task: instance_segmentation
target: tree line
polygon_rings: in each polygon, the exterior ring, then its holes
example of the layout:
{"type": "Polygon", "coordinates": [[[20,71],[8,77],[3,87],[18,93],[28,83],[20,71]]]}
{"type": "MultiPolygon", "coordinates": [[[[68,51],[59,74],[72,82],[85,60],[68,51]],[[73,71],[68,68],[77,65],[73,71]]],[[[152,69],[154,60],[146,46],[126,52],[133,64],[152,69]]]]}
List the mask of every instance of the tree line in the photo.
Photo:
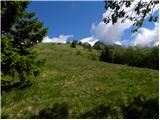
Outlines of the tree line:
{"type": "Polygon", "coordinates": [[[100,58],[101,62],[102,61],[113,63],[120,64],[125,64],[130,66],[143,67],[155,69],[159,69],[159,47],[147,48],[141,48],[133,46],[126,47],[128,48],[118,46],[110,45],[103,46],[101,45],[95,45],[94,48],[97,49],[102,50],[100,58]]]}
{"type": "Polygon", "coordinates": [[[95,49],[101,51],[101,54],[99,60],[101,61],[110,62],[108,63],[122,64],[132,66],[140,67],[144,67],[154,69],[159,69],[159,48],[158,46],[151,48],[142,48],[135,46],[124,47],[117,45],[104,45],[103,43],[99,42],[96,43],[93,47],[88,43],[83,43],[79,42],[76,40],[74,40],[71,44],[70,46],[73,48],[76,48],[77,45],[79,45],[83,47],[85,49],[90,49],[88,50],[95,49]]]}

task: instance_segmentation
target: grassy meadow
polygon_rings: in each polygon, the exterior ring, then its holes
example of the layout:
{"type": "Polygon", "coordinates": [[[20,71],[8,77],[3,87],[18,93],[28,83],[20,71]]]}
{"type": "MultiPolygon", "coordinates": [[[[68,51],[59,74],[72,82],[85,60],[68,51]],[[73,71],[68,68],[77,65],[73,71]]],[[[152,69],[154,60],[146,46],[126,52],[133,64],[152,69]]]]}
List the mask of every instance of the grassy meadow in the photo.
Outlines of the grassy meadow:
{"type": "MultiPolygon", "coordinates": [[[[6,93],[2,94],[1,99],[1,112],[2,118],[38,118],[38,115],[45,116],[43,110],[51,109],[51,106],[55,107],[54,109],[57,116],[63,113],[61,117],[56,118],[96,118],[96,115],[94,113],[89,116],[85,115],[91,113],[88,111],[96,111],[97,106],[108,107],[105,105],[113,106],[112,108],[117,110],[117,111],[121,111],[119,106],[124,105],[128,105],[132,102],[134,97],[141,95],[147,100],[154,99],[158,98],[159,84],[159,76],[158,70],[156,70],[145,68],[132,67],[125,65],[115,64],[99,61],[100,51],[93,49],[84,49],[82,46],[78,45],[77,48],[73,48],[68,44],[42,43],[37,46],[37,50],[40,54],[39,58],[45,60],[45,64],[42,68],[41,74],[36,78],[30,78],[34,84],[32,86],[25,89],[21,90],[14,89],[6,93]],[[59,111],[63,111],[60,114],[59,111]]],[[[116,114],[116,118],[123,118],[122,112],[118,112],[118,114],[116,114]]],[[[113,118],[112,115],[108,115],[106,118],[113,118]]],[[[99,116],[99,118],[105,118],[104,116],[99,116]]]]}

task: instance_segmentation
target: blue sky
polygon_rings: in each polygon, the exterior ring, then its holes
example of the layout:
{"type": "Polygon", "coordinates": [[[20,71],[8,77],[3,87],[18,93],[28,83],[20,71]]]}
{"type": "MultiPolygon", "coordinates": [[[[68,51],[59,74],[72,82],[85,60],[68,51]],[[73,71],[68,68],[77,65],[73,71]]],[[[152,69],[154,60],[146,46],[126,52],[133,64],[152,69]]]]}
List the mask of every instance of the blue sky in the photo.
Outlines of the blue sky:
{"type": "MultiPolygon", "coordinates": [[[[98,40],[106,44],[113,44],[115,43],[127,45],[133,44],[131,45],[150,46],[157,45],[158,38],[159,34],[158,33],[159,29],[158,24],[145,22],[143,27],[136,34],[132,34],[131,31],[132,27],[131,26],[131,21],[127,23],[121,24],[120,22],[115,25],[109,24],[105,25],[102,21],[102,19],[105,14],[108,14],[104,7],[104,2],[102,1],[94,1],[90,2],[78,1],[44,1],[33,1],[29,6],[27,10],[30,12],[36,12],[36,14],[39,19],[39,20],[43,22],[45,26],[49,28],[48,34],[44,41],[50,42],[55,42],[55,41],[64,43],[69,40],[79,40],[85,42],[89,42],[95,43],[91,41],[96,41],[98,40]]],[[[159,15],[158,11],[154,13],[159,15]]]]}
{"type": "Polygon", "coordinates": [[[92,24],[92,23],[96,23],[100,22],[102,18],[102,14],[103,14],[105,10],[104,7],[104,2],[80,2],[73,1],[69,2],[55,2],[51,1],[46,2],[42,1],[33,1],[29,7],[28,6],[28,11],[35,11],[40,21],[44,22],[45,26],[47,26],[49,29],[48,36],[51,37],[56,37],[60,35],[61,34],[72,34],[74,39],[82,39],[82,38],[90,36],[91,32],[90,32],[92,24]]]}

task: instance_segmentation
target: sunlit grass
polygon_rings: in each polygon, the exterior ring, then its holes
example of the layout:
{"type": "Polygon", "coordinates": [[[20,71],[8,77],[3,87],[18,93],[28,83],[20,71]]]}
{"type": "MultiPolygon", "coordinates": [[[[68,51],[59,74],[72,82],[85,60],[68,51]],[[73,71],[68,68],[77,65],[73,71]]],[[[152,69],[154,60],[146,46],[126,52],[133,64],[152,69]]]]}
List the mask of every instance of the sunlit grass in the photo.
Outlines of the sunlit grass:
{"type": "Polygon", "coordinates": [[[2,116],[8,116],[8,118],[29,118],[37,114],[40,110],[51,107],[55,103],[60,103],[64,102],[68,104],[69,110],[70,118],[74,118],[100,104],[120,104],[121,102],[127,104],[129,99],[137,95],[141,94],[147,97],[148,99],[158,97],[158,71],[150,69],[143,68],[131,67],[124,65],[120,65],[103,62],[98,61],[100,51],[84,49],[81,45],[76,48],[71,48],[69,44],[65,45],[66,44],[57,45],[59,44],[41,44],[36,48],[40,55],[40,59],[46,59],[46,62],[44,66],[40,76],[34,79],[33,80],[33,85],[29,88],[22,90],[13,90],[9,92],[2,95],[2,106],[1,110],[2,112],[2,116]]]}

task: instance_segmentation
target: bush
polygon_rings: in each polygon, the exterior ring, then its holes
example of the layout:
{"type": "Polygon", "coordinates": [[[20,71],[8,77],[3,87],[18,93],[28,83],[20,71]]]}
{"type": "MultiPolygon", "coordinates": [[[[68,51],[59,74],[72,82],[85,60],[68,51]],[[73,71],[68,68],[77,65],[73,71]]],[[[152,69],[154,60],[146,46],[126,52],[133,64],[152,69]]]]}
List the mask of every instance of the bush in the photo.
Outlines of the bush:
{"type": "Polygon", "coordinates": [[[76,46],[78,42],[75,40],[74,40],[71,45],[71,47],[76,48],[76,46]]]}

